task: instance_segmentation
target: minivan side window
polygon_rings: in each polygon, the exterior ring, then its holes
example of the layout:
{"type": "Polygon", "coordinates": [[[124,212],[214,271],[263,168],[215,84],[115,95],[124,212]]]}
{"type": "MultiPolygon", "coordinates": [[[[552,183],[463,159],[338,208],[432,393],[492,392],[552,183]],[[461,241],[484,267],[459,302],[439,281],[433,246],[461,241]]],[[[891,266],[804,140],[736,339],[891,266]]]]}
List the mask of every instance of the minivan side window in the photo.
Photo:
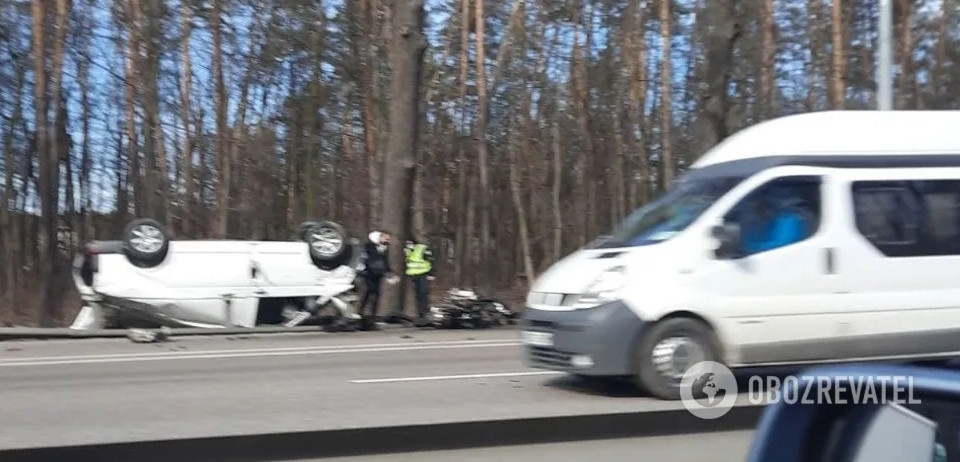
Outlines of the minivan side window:
{"type": "Polygon", "coordinates": [[[960,180],[920,180],[914,181],[856,181],[852,186],[856,229],[879,251],[886,256],[893,257],[960,255],[960,180]]]}
{"type": "Polygon", "coordinates": [[[741,247],[744,257],[780,248],[803,241],[813,236],[820,225],[821,217],[821,203],[820,178],[815,176],[795,176],[775,179],[761,186],[748,194],[723,218],[726,223],[735,223],[740,226],[742,238],[741,247]]]}

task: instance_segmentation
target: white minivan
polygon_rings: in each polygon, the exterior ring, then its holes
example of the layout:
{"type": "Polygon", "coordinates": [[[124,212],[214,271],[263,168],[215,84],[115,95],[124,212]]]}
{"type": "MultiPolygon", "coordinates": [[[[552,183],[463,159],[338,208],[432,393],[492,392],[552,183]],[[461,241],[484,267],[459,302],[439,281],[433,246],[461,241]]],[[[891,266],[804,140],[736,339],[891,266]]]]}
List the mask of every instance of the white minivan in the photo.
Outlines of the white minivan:
{"type": "Polygon", "coordinates": [[[655,397],[678,400],[680,379],[690,366],[705,359],[720,362],[732,368],[866,360],[928,360],[960,355],[960,111],[828,111],[789,116],[767,121],[738,132],[707,152],[662,196],[632,213],[608,236],[560,260],[536,280],[529,292],[522,324],[526,361],[533,367],[564,371],[579,375],[630,377],[655,397]]]}
{"type": "Polygon", "coordinates": [[[173,240],[157,221],[150,219],[137,219],[128,224],[121,239],[113,241],[95,241],[87,243],[74,262],[73,279],[84,305],[71,328],[82,330],[122,327],[154,327],[158,326],[207,328],[275,326],[293,327],[302,323],[340,321],[355,316],[356,288],[354,282],[363,263],[359,241],[350,238],[339,224],[330,221],[308,222],[301,225],[297,238],[285,241],[203,240],[173,240]]]}

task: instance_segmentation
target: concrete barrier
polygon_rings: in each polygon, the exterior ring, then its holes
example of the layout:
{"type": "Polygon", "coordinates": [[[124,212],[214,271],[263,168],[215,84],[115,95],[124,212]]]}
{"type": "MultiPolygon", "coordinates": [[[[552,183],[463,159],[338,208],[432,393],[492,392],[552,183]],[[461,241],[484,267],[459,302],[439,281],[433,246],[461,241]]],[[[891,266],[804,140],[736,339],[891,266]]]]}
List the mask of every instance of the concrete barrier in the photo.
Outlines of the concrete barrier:
{"type": "Polygon", "coordinates": [[[285,433],[117,443],[28,449],[0,450],[0,460],[22,462],[77,461],[197,462],[203,461],[256,462],[438,450],[636,437],[754,429],[763,411],[763,406],[738,406],[719,419],[703,420],[682,409],[676,410],[500,420],[285,433]]]}

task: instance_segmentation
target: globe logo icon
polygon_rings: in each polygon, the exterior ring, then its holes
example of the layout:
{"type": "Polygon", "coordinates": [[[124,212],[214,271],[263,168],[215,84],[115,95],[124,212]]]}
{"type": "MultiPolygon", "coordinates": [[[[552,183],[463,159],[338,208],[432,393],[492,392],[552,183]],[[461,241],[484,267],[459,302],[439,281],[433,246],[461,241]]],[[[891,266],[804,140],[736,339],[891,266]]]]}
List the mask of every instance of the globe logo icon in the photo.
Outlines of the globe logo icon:
{"type": "Polygon", "coordinates": [[[716,419],[726,414],[735,405],[737,394],[737,385],[735,377],[729,369],[720,363],[709,361],[703,361],[695,364],[685,372],[680,385],[680,392],[682,403],[687,410],[699,418],[708,419],[716,419]]]}
{"type": "Polygon", "coordinates": [[[693,383],[691,392],[693,396],[702,406],[709,407],[713,407],[720,403],[726,394],[726,389],[721,385],[717,385],[716,375],[712,372],[702,373],[693,383]]]}

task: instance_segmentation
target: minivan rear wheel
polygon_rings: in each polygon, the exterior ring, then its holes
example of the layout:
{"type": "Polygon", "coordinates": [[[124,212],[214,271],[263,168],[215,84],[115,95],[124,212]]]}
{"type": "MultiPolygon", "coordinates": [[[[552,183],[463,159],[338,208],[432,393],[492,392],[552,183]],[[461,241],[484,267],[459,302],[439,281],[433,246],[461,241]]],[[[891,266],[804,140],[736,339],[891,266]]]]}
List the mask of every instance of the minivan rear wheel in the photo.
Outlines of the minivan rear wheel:
{"type": "Polygon", "coordinates": [[[671,318],[656,324],[638,340],[636,361],[638,362],[638,371],[635,378],[638,385],[657,398],[668,400],[677,400],[681,398],[680,385],[684,374],[689,368],[702,361],[717,361],[719,356],[716,337],[710,328],[698,320],[686,318],[671,318]]]}
{"type": "Polygon", "coordinates": [[[348,250],[349,245],[347,235],[342,226],[337,223],[329,221],[321,221],[317,222],[308,222],[301,225],[299,233],[300,237],[308,244],[310,255],[315,261],[329,263],[340,260],[348,250]]]}
{"type": "Polygon", "coordinates": [[[142,218],[134,220],[128,224],[123,233],[123,244],[124,252],[130,261],[136,265],[150,267],[157,265],[165,259],[169,248],[169,237],[163,229],[162,225],[154,219],[142,218]]]}
{"type": "Polygon", "coordinates": [[[297,237],[308,245],[309,256],[315,266],[323,270],[328,271],[335,269],[349,262],[353,256],[353,246],[350,242],[346,232],[340,224],[330,221],[305,221],[298,228],[297,237]]]}

